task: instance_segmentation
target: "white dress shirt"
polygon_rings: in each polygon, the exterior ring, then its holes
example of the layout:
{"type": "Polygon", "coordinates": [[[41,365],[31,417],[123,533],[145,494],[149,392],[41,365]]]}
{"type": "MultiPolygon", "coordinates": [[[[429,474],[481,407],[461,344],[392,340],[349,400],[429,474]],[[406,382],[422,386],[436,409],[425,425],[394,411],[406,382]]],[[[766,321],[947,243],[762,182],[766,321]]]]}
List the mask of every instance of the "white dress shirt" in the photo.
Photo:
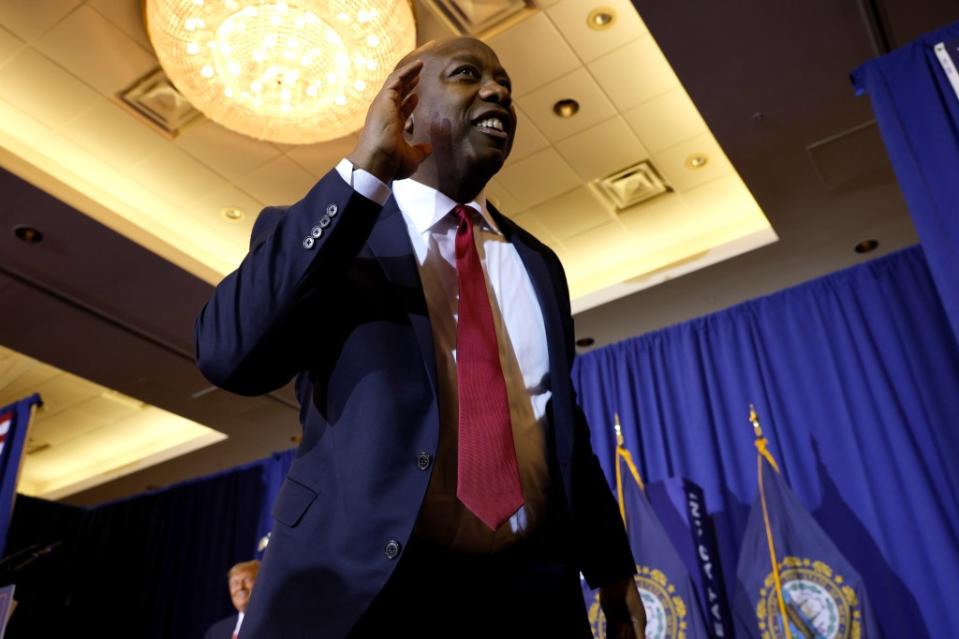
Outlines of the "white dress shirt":
{"type": "MultiPolygon", "coordinates": [[[[533,531],[544,515],[549,482],[544,434],[545,407],[551,395],[549,387],[549,360],[543,315],[531,279],[515,247],[506,240],[487,209],[485,196],[482,192],[474,202],[463,203],[474,209],[474,236],[487,281],[509,406],[525,504],[508,522],[493,533],[456,499],[456,435],[458,428],[456,365],[456,326],[459,295],[455,251],[456,218],[449,214],[458,203],[431,187],[406,178],[392,183],[392,193],[404,218],[417,261],[431,322],[437,364],[440,418],[440,442],[429,490],[417,523],[416,534],[439,544],[466,552],[487,552],[500,549],[533,531]]],[[[374,176],[343,159],[335,169],[358,193],[383,205],[391,190],[374,176]]]]}

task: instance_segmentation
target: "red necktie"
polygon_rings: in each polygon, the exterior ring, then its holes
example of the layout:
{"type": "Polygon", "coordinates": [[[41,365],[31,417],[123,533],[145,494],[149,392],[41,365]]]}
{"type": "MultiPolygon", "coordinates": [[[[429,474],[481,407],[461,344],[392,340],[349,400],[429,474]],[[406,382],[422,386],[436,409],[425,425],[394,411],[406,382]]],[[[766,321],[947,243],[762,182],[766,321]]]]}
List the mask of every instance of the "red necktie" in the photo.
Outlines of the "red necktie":
{"type": "Polygon", "coordinates": [[[511,425],[506,385],[499,359],[499,352],[491,308],[483,270],[474,241],[471,208],[459,204],[453,210],[458,219],[455,243],[459,294],[456,355],[459,411],[457,498],[490,529],[495,530],[524,504],[511,425]]]}

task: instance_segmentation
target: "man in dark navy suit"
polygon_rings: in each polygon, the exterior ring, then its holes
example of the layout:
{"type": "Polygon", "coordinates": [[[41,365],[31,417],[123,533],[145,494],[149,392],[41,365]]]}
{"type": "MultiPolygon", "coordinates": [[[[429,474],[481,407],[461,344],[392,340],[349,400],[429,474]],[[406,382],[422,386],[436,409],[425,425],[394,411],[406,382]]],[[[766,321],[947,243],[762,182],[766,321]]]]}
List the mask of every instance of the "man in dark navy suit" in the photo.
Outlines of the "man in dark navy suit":
{"type": "Polygon", "coordinates": [[[198,366],[213,383],[240,394],[269,393],[295,377],[304,437],[273,510],[276,523],[241,635],[243,639],[353,637],[590,637],[579,577],[600,588],[609,637],[642,637],[646,618],[632,578],[635,568],[618,510],[591,447],[585,418],[576,405],[569,373],[575,353],[568,292],[562,266],[554,253],[487,203],[483,188],[508,157],[516,127],[509,76],[491,49],[472,38],[431,42],[408,55],[390,75],[371,106],[356,148],[300,201],[287,209],[267,208],[255,223],[250,251],[236,271],[222,281],[196,322],[198,366]]]}
{"type": "Polygon", "coordinates": [[[231,615],[212,624],[204,635],[204,639],[236,639],[245,617],[251,593],[257,578],[260,562],[255,560],[235,564],[228,573],[228,586],[232,603],[238,614],[231,615]]]}

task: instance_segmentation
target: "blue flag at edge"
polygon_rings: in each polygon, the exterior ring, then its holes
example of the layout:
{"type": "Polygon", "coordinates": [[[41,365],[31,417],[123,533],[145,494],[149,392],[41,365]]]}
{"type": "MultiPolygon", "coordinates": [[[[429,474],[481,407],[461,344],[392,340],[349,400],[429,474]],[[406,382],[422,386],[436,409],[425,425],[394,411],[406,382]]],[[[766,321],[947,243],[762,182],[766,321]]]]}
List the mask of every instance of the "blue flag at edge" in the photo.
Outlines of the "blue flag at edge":
{"type": "Polygon", "coordinates": [[[0,409],[0,482],[0,553],[4,550],[12,511],[21,458],[31,416],[31,407],[42,403],[39,394],[34,394],[0,409]]]}
{"type": "Polygon", "coordinates": [[[834,638],[875,639],[881,636],[870,608],[862,579],[842,555],[828,536],[804,507],[779,473],[760,455],[758,464],[761,475],[760,486],[748,519],[737,569],[737,582],[733,605],[736,634],[740,639],[779,639],[786,636],[781,622],[780,603],[771,559],[769,538],[762,503],[764,497],[786,614],[792,639],[829,639],[834,638]]]}

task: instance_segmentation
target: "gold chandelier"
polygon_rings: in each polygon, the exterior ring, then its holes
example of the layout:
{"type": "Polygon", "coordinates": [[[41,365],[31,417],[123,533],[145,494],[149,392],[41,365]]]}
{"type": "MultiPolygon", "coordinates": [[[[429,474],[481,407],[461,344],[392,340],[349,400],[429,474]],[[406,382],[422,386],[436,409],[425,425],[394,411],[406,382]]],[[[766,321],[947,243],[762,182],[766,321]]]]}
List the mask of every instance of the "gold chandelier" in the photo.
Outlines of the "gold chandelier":
{"type": "Polygon", "coordinates": [[[307,144],[334,139],[358,130],[363,124],[367,108],[396,62],[415,46],[415,24],[409,0],[146,0],[146,18],[149,35],[162,67],[179,91],[207,117],[232,130],[259,139],[289,144],[307,144]]]}

